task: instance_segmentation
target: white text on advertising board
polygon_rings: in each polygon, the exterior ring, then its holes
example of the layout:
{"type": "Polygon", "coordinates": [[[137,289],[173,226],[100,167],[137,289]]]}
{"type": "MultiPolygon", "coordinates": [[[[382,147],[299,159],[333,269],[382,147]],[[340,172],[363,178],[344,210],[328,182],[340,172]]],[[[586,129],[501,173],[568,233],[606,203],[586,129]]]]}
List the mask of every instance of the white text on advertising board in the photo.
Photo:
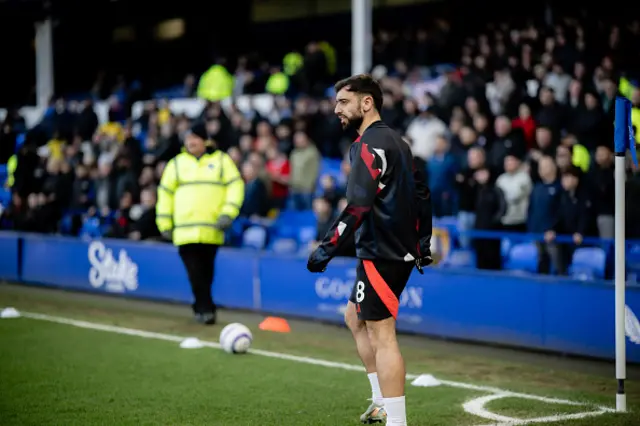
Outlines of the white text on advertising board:
{"type": "Polygon", "coordinates": [[[138,265],[132,261],[125,250],[121,249],[116,260],[111,249],[107,248],[102,241],[92,241],[88,248],[88,257],[89,261],[92,265],[89,272],[89,282],[95,289],[104,286],[106,291],[121,293],[127,291],[135,291],[138,287],[138,265]]]}
{"type": "MultiPolygon", "coordinates": [[[[319,298],[326,299],[330,299],[343,302],[347,300],[351,294],[354,283],[353,280],[344,280],[339,278],[319,277],[315,283],[315,291],[319,298]]],[[[400,306],[403,307],[419,309],[423,306],[423,289],[419,287],[409,286],[405,288],[400,298],[400,306]]]]}

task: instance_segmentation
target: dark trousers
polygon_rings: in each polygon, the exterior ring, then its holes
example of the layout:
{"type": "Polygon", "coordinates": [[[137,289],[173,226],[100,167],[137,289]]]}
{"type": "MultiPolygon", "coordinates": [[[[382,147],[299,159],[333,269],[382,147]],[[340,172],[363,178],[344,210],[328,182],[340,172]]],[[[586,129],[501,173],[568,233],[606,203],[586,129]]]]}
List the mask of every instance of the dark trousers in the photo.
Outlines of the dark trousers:
{"type": "Polygon", "coordinates": [[[472,245],[476,253],[476,266],[478,269],[489,270],[498,270],[502,269],[501,246],[501,240],[497,239],[476,239],[472,241],[472,245]]]}
{"type": "Polygon", "coordinates": [[[187,244],[179,246],[179,253],[187,272],[188,277],[194,298],[193,311],[198,314],[213,313],[216,311],[216,306],[212,299],[212,287],[214,275],[215,260],[218,249],[218,245],[206,244],[187,244]]]}
{"type": "Polygon", "coordinates": [[[537,242],[536,244],[538,251],[538,273],[543,274],[550,274],[551,266],[553,265],[556,271],[557,275],[568,275],[568,268],[571,263],[573,254],[575,250],[575,246],[572,244],[565,244],[537,242]]]}

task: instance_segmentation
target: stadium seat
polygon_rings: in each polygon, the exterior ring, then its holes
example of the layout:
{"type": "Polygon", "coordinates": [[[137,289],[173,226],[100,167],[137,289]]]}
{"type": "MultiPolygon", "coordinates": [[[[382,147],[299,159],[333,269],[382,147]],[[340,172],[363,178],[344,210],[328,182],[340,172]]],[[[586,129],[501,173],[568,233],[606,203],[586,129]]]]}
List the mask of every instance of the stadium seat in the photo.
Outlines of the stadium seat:
{"type": "Polygon", "coordinates": [[[96,217],[85,218],[80,233],[81,237],[98,238],[102,236],[102,232],[100,218],[96,217]]]}
{"type": "Polygon", "coordinates": [[[504,270],[519,270],[533,273],[537,273],[538,254],[537,249],[534,243],[520,243],[512,246],[508,256],[504,264],[504,270]]]}
{"type": "Polygon", "coordinates": [[[439,263],[439,266],[446,267],[471,268],[476,268],[476,257],[474,252],[470,250],[452,250],[449,254],[443,261],[439,263]]]}
{"type": "Polygon", "coordinates": [[[7,207],[10,205],[11,201],[11,193],[9,189],[3,188],[0,187],[0,205],[7,207]]]}
{"type": "Polygon", "coordinates": [[[280,254],[293,254],[297,252],[298,248],[298,244],[294,239],[290,238],[279,238],[274,240],[270,248],[273,252],[280,254]]]}
{"type": "Polygon", "coordinates": [[[458,247],[458,221],[457,217],[453,216],[448,217],[433,218],[433,228],[439,228],[444,229],[449,233],[451,243],[451,247],[458,247]]]}
{"type": "Polygon", "coordinates": [[[315,229],[316,219],[312,210],[305,211],[285,210],[279,213],[279,215],[271,226],[270,231],[273,237],[284,238],[290,238],[296,240],[300,237],[299,233],[301,228],[306,227],[314,227],[315,229]]]}
{"type": "Polygon", "coordinates": [[[18,151],[20,147],[24,144],[26,137],[26,133],[21,133],[17,135],[16,140],[16,152],[18,151]]]}
{"type": "Polygon", "coordinates": [[[640,244],[630,244],[627,248],[625,253],[626,259],[626,267],[628,271],[636,274],[640,273],[640,244]]]}
{"type": "Polygon", "coordinates": [[[321,162],[320,172],[320,176],[325,174],[336,175],[341,175],[341,166],[342,160],[338,159],[327,158],[323,158],[321,162]]]}
{"type": "Polygon", "coordinates": [[[314,240],[316,236],[316,231],[317,231],[315,226],[304,226],[299,229],[298,236],[298,244],[302,246],[302,245],[306,245],[310,242],[314,240]]]}
{"type": "Polygon", "coordinates": [[[242,239],[242,246],[246,248],[251,248],[257,250],[261,250],[265,247],[267,239],[267,232],[265,228],[260,226],[251,226],[244,231],[242,239]]]}
{"type": "Polygon", "coordinates": [[[60,233],[64,235],[71,235],[73,226],[73,215],[71,214],[65,214],[62,218],[60,222],[60,233]]]}
{"type": "Polygon", "coordinates": [[[512,243],[511,239],[506,238],[501,240],[501,254],[503,258],[507,258],[511,248],[513,244],[512,243]]]}
{"type": "Polygon", "coordinates": [[[603,279],[605,274],[606,258],[606,253],[602,248],[596,247],[587,247],[583,248],[577,248],[573,255],[572,263],[569,268],[569,275],[578,279],[603,279]]]}
{"type": "Polygon", "coordinates": [[[6,181],[8,174],[7,165],[5,164],[0,164],[0,186],[3,186],[6,181]]]}

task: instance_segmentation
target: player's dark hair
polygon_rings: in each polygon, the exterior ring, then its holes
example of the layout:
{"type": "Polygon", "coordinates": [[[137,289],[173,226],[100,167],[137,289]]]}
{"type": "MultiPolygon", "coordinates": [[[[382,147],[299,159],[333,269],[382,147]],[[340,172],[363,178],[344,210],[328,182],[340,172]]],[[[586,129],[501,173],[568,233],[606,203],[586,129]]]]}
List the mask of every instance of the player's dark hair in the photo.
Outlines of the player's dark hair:
{"type": "Polygon", "coordinates": [[[343,89],[353,93],[369,95],[373,98],[375,108],[378,112],[382,109],[383,99],[382,89],[377,81],[369,74],[358,74],[360,75],[355,75],[337,82],[334,87],[336,93],[343,89]]]}

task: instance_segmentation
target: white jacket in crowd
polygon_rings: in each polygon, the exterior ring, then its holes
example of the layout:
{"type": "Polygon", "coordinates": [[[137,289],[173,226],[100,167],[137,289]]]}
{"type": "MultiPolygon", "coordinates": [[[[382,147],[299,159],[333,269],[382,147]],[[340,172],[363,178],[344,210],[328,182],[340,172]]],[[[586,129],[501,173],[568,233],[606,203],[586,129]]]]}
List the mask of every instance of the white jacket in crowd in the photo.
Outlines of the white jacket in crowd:
{"type": "Polygon", "coordinates": [[[526,223],[529,203],[529,197],[533,187],[531,179],[528,173],[521,168],[517,171],[513,173],[503,173],[497,178],[496,186],[501,189],[504,195],[507,206],[506,212],[501,221],[503,225],[517,225],[526,223]]]}

